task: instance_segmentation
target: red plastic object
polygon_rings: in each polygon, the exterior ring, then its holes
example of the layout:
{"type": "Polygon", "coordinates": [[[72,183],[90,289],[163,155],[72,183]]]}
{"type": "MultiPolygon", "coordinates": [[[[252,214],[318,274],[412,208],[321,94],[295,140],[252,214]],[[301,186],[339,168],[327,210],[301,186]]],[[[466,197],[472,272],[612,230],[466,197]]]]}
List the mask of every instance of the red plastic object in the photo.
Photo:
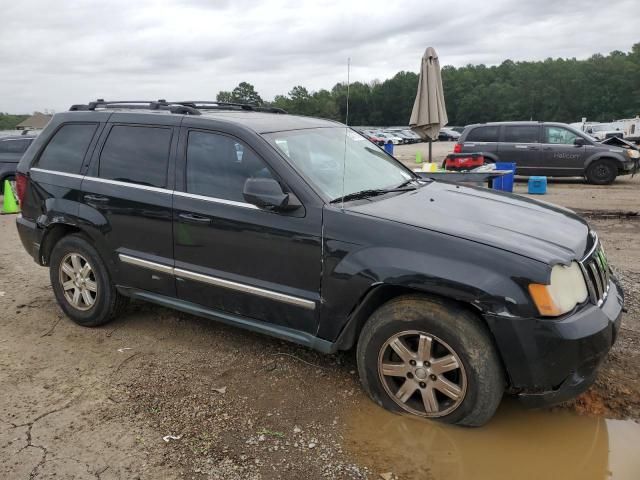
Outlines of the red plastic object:
{"type": "Polygon", "coordinates": [[[450,154],[445,158],[444,165],[445,170],[455,170],[453,171],[469,170],[484,165],[484,158],[482,154],[454,154],[456,153],[450,154]]]}

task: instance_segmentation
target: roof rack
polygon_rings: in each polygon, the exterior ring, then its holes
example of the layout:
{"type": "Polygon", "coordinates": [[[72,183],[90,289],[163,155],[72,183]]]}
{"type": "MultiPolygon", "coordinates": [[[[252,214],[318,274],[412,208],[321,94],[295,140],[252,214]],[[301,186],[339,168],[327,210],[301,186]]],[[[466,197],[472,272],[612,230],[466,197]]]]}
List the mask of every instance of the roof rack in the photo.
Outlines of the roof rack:
{"type": "Polygon", "coordinates": [[[104,101],[104,99],[100,99],[84,104],[75,104],[70,107],[69,111],[94,111],[98,108],[111,109],[125,108],[130,109],[157,110],[166,110],[176,114],[201,115],[201,110],[239,110],[264,112],[286,114],[285,110],[273,107],[261,107],[248,104],[226,102],[210,101],[168,101],[164,99],[160,99],[155,101],[141,100],[104,101]]]}
{"type": "Polygon", "coordinates": [[[230,102],[212,101],[174,101],[169,103],[173,104],[177,104],[199,109],[228,110],[235,110],[237,109],[251,111],[255,111],[286,114],[287,112],[283,109],[275,107],[264,107],[248,104],[230,102]]]}

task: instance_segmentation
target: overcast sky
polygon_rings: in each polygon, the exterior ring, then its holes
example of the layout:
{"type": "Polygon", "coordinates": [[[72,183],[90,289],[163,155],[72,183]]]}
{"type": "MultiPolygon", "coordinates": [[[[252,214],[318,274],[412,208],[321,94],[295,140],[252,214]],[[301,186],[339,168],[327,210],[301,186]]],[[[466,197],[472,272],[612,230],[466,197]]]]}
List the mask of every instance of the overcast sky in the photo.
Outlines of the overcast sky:
{"type": "Polygon", "coordinates": [[[219,90],[232,90],[240,81],[250,81],[265,100],[287,92],[298,83],[312,90],[332,87],[335,83],[346,80],[346,60],[351,56],[353,81],[383,80],[402,70],[417,71],[424,48],[435,46],[442,65],[461,66],[470,63],[500,64],[504,59],[533,60],[555,57],[587,58],[590,54],[630,49],[640,38],[638,27],[640,12],[637,0],[539,0],[527,2],[496,0],[471,1],[409,0],[401,2],[370,0],[289,1],[285,0],[176,0],[172,1],[106,0],[98,1],[0,0],[0,111],[19,113],[46,109],[65,110],[73,103],[82,103],[96,98],[117,99],[214,99],[219,90]]]}

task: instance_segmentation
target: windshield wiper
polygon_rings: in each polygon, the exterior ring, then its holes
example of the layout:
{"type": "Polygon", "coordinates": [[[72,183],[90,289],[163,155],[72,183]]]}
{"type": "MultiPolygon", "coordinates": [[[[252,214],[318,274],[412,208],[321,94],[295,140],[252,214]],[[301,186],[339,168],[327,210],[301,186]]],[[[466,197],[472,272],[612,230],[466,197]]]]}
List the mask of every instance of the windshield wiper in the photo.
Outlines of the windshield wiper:
{"type": "Polygon", "coordinates": [[[411,191],[416,189],[416,187],[396,187],[398,188],[382,189],[369,189],[356,192],[345,195],[345,196],[336,198],[330,201],[331,204],[340,202],[367,198],[393,192],[398,192],[411,191]]]}
{"type": "Polygon", "coordinates": [[[420,184],[420,179],[415,177],[412,177],[396,187],[397,188],[402,188],[407,186],[412,183],[420,184]]]}

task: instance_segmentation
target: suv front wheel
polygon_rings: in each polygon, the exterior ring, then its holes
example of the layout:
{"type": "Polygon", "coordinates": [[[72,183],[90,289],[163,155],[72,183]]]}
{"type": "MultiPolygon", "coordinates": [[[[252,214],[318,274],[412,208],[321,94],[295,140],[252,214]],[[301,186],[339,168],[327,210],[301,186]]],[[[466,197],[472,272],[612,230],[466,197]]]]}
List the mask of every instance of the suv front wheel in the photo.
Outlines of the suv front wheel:
{"type": "Polygon", "coordinates": [[[57,242],[51,254],[50,269],[50,280],[58,303],[66,315],[77,324],[88,327],[94,327],[102,325],[108,322],[119,314],[127,303],[127,298],[118,293],[110,279],[109,274],[104,263],[93,246],[80,235],[69,235],[57,242]]]}
{"type": "Polygon", "coordinates": [[[617,169],[616,165],[613,161],[606,159],[601,159],[593,162],[588,167],[585,175],[588,182],[592,184],[601,185],[608,185],[614,182],[617,176],[617,169]]]}
{"type": "Polygon", "coordinates": [[[492,417],[500,402],[504,391],[504,378],[500,363],[488,332],[472,313],[447,302],[416,295],[393,299],[378,309],[363,327],[357,347],[357,359],[359,372],[364,388],[373,400],[384,408],[400,413],[407,413],[448,423],[470,426],[481,426],[492,417]]]}

